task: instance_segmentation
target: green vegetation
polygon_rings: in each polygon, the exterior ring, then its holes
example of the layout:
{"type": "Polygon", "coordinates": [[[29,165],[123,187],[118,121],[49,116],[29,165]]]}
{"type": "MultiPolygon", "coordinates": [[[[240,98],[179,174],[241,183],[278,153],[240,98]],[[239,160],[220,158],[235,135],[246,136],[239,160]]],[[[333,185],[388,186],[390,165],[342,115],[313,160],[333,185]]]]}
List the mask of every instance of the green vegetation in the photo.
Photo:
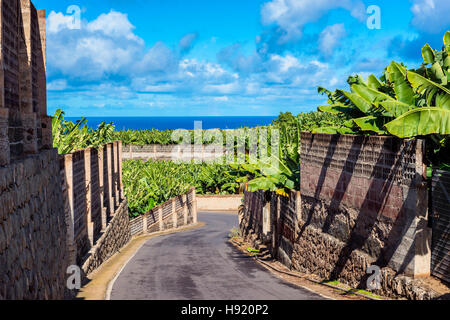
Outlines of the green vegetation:
{"type": "Polygon", "coordinates": [[[124,145],[143,145],[156,144],[167,145],[176,144],[176,142],[172,140],[172,136],[173,130],[166,130],[162,131],[158,130],[125,130],[123,131],[115,131],[114,136],[115,140],[121,140],[124,145]]]}
{"type": "Polygon", "coordinates": [[[114,125],[103,122],[99,125],[97,130],[93,130],[87,126],[87,120],[83,118],[75,123],[64,119],[64,112],[60,109],[58,109],[52,119],[52,126],[53,144],[54,148],[57,148],[60,154],[66,154],[81,149],[91,147],[97,147],[105,144],[114,141],[114,125]]]}
{"type": "Polygon", "coordinates": [[[402,138],[422,137],[426,139],[428,162],[437,167],[445,167],[445,163],[450,163],[450,31],[444,35],[444,45],[441,51],[434,50],[427,43],[422,49],[422,55],[424,62],[419,69],[408,69],[401,63],[393,62],[384,69],[383,75],[379,78],[371,75],[365,80],[359,76],[350,76],[347,81],[351,87],[351,92],[339,89],[332,92],[319,86],[318,92],[329,96],[328,105],[318,107],[321,112],[339,115],[348,120],[341,124],[318,128],[314,132],[392,135],[402,138]]]}
{"type": "Polygon", "coordinates": [[[290,190],[300,190],[300,138],[301,132],[306,131],[310,132],[318,128],[342,124],[345,122],[345,117],[341,115],[318,112],[301,113],[296,117],[288,112],[286,113],[281,113],[278,118],[273,121],[273,125],[270,129],[277,129],[279,132],[279,137],[278,152],[273,152],[269,148],[269,153],[267,159],[258,159],[257,164],[248,164],[232,165],[235,170],[245,173],[245,176],[237,181],[242,182],[248,182],[248,187],[250,191],[263,190],[275,191],[279,194],[287,196],[290,190]]]}
{"type": "Polygon", "coordinates": [[[324,281],[319,282],[322,284],[331,285],[342,289],[345,293],[346,294],[354,296],[361,295],[365,296],[368,298],[373,298],[377,300],[389,300],[389,298],[383,297],[380,296],[372,292],[366,290],[350,288],[348,285],[344,284],[337,280],[328,281],[324,281]]]}
{"type": "Polygon", "coordinates": [[[236,181],[238,173],[231,173],[231,168],[226,165],[202,163],[197,164],[193,163],[183,163],[179,164],[169,161],[161,161],[151,160],[144,162],[140,160],[123,161],[123,175],[124,191],[128,200],[131,215],[138,215],[149,211],[153,208],[176,196],[187,192],[190,187],[195,187],[197,194],[203,195],[214,194],[234,194],[239,192],[239,185],[236,181]]]}
{"type": "MultiPolygon", "coordinates": [[[[279,133],[279,142],[275,150],[268,144],[267,157],[230,165],[184,163],[180,164],[164,161],[124,161],[123,179],[132,214],[144,213],[175,196],[182,194],[192,186],[196,187],[199,194],[218,194],[237,193],[241,183],[247,183],[250,191],[263,190],[275,191],[282,195],[288,195],[290,190],[299,190],[300,150],[300,137],[302,131],[344,134],[349,133],[365,135],[392,135],[402,138],[420,137],[426,139],[428,161],[435,167],[448,170],[450,166],[450,31],[444,35],[444,48],[440,51],[434,50],[427,44],[422,48],[423,65],[417,69],[408,69],[401,63],[393,62],[385,68],[382,76],[378,78],[371,74],[366,80],[359,76],[350,76],[347,81],[351,91],[337,89],[332,92],[320,86],[317,92],[328,95],[328,105],[320,106],[317,112],[303,113],[295,116],[290,113],[281,113],[271,126],[260,128],[242,128],[233,131],[236,136],[235,146],[245,146],[245,157],[249,160],[250,150],[249,130],[258,131],[258,142],[266,138],[268,143],[274,134],[279,133]]],[[[75,123],[64,120],[64,113],[58,109],[53,119],[53,130],[54,144],[60,153],[67,153],[81,148],[94,147],[116,140],[121,140],[125,145],[134,144],[175,144],[183,141],[172,141],[173,130],[138,130],[114,131],[114,125],[102,123],[97,130],[88,129],[85,118],[75,123]]],[[[203,144],[217,143],[217,131],[203,130],[203,144]]],[[[227,143],[227,130],[219,130],[218,137],[223,138],[223,144],[227,143]]],[[[187,139],[194,143],[194,131],[190,130],[187,139]]]]}
{"type": "MultiPolygon", "coordinates": [[[[185,130],[189,136],[185,137],[181,137],[178,139],[173,138],[175,130],[159,130],[153,129],[151,130],[136,130],[114,131],[114,140],[121,140],[124,145],[139,145],[139,146],[152,144],[169,145],[173,145],[185,143],[192,144],[195,142],[195,130],[185,130]]],[[[245,134],[251,128],[243,127],[239,129],[221,130],[222,129],[202,130],[202,143],[206,145],[211,144],[217,144],[216,137],[215,136],[218,131],[222,136],[223,145],[226,145],[226,136],[228,131],[233,131],[237,136],[238,141],[245,139],[245,134]]]]}
{"type": "Polygon", "coordinates": [[[228,237],[231,239],[229,240],[234,240],[238,239],[241,235],[240,229],[236,227],[235,227],[231,229],[229,235],[228,233],[228,237]]]}

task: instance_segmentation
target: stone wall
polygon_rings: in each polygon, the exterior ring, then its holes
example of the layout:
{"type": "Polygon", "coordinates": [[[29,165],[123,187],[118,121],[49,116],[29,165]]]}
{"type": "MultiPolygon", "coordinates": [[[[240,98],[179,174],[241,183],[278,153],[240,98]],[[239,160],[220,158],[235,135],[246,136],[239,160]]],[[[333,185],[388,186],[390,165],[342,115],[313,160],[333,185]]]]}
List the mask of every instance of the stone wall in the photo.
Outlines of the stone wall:
{"type": "Polygon", "coordinates": [[[97,150],[93,149],[80,150],[71,154],[59,156],[52,147],[51,118],[47,116],[46,103],[46,60],[45,11],[35,9],[30,0],[0,0],[0,91],[0,299],[60,299],[73,297],[74,292],[66,288],[67,267],[71,265],[83,266],[90,272],[127,242],[130,238],[127,205],[122,188],[122,148],[120,142],[111,143],[97,150]]]}
{"type": "Polygon", "coordinates": [[[171,199],[168,201],[154,208],[145,214],[132,219],[130,222],[130,232],[132,236],[163,231],[188,225],[197,223],[197,204],[195,188],[191,188],[187,193],[171,199]]]}
{"type": "Polygon", "coordinates": [[[348,245],[338,252],[330,250],[337,254],[336,267],[329,272],[335,276],[343,272],[352,253],[356,251],[365,253],[373,259],[373,263],[381,267],[389,267],[398,272],[418,276],[430,274],[430,253],[431,231],[428,227],[428,194],[425,181],[426,169],[423,163],[424,142],[420,140],[402,140],[391,137],[370,137],[346,135],[332,135],[303,133],[301,144],[301,173],[302,219],[304,223],[300,235],[308,227],[314,228],[348,245]]]}
{"type": "Polygon", "coordinates": [[[65,284],[67,263],[66,238],[66,229],[64,213],[64,204],[59,171],[58,156],[56,150],[46,150],[37,155],[31,155],[24,159],[16,161],[8,166],[0,168],[0,300],[5,299],[63,299],[65,295],[65,284]]]}
{"type": "Polygon", "coordinates": [[[0,0],[0,59],[1,63],[0,70],[0,299],[62,299],[68,296],[68,292],[65,288],[66,270],[69,261],[66,243],[67,231],[64,213],[64,197],[61,187],[60,169],[56,150],[52,149],[51,120],[46,113],[46,66],[45,11],[37,10],[29,0],[0,0]]]}
{"type": "Polygon", "coordinates": [[[266,244],[275,256],[289,267],[303,272],[316,274],[325,279],[339,280],[355,287],[367,289],[368,268],[373,265],[380,267],[381,273],[379,294],[395,297],[406,297],[410,299],[429,299],[434,295],[420,280],[411,278],[430,274],[430,232],[427,219],[427,192],[424,183],[423,142],[419,140],[405,141],[387,137],[361,137],[303,133],[301,151],[301,193],[292,192],[287,198],[267,192],[245,193],[245,209],[241,217],[241,231],[254,242],[266,244]]]}
{"type": "Polygon", "coordinates": [[[28,0],[0,0],[0,21],[1,25],[0,40],[2,44],[0,51],[0,59],[2,63],[0,70],[0,165],[8,165],[11,160],[23,158],[30,154],[37,154],[41,150],[51,148],[51,120],[46,113],[46,64],[45,12],[41,10],[36,10],[33,4],[28,0]]]}

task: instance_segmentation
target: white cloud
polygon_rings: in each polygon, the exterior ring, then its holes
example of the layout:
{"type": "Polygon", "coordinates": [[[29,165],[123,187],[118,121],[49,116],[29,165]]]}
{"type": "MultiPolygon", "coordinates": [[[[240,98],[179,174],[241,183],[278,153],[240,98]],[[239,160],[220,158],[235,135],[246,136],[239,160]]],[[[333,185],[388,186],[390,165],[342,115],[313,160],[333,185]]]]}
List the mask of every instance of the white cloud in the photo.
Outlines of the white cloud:
{"type": "Polygon", "coordinates": [[[144,41],[134,33],[135,28],[126,14],[112,10],[108,13],[101,14],[91,22],[84,21],[80,30],[70,29],[71,16],[67,16],[62,13],[51,12],[46,22],[51,27],[48,36],[49,77],[56,74],[65,76],[72,79],[95,80],[102,80],[106,77],[113,76],[124,76],[144,74],[149,74],[154,77],[160,77],[168,73],[177,73],[178,65],[183,54],[192,47],[197,35],[194,33],[190,33],[181,38],[178,48],[170,48],[162,42],[157,42],[147,51],[144,41]]]}
{"type": "Polygon", "coordinates": [[[331,10],[339,8],[346,9],[354,17],[361,21],[366,17],[365,6],[361,0],[343,0],[339,1],[331,0],[273,0],[264,4],[261,11],[262,21],[265,25],[275,24],[285,33],[280,39],[281,43],[301,39],[303,27],[308,23],[315,22],[331,10]]]}
{"type": "Polygon", "coordinates": [[[221,97],[216,97],[212,98],[215,100],[213,101],[222,102],[226,102],[230,99],[226,96],[219,96],[221,97]]]}
{"type": "Polygon", "coordinates": [[[158,41],[144,56],[142,60],[138,64],[138,69],[142,72],[159,72],[172,71],[176,68],[178,63],[178,59],[173,51],[169,48],[162,42],[158,41]]]}
{"type": "Polygon", "coordinates": [[[88,23],[86,27],[88,31],[93,32],[97,31],[114,38],[123,38],[141,43],[141,45],[144,41],[132,32],[135,28],[130,22],[127,14],[122,13],[112,10],[107,14],[102,14],[96,19],[92,22],[88,23]]]}
{"type": "Polygon", "coordinates": [[[195,59],[183,59],[179,65],[181,74],[185,74],[191,77],[200,78],[204,81],[217,82],[222,82],[226,79],[227,82],[229,80],[234,81],[235,75],[231,74],[220,66],[219,64],[210,62],[200,62],[195,59]]]}
{"type": "Polygon", "coordinates": [[[72,28],[74,21],[74,17],[71,15],[67,15],[67,16],[60,12],[58,13],[54,12],[56,11],[51,11],[46,20],[46,30],[48,34],[57,33],[61,31],[61,30],[68,29],[72,29],[72,28]]]}
{"type": "Polygon", "coordinates": [[[126,105],[133,103],[147,107],[161,107],[163,102],[168,106],[175,105],[214,104],[227,107],[233,103],[251,105],[256,101],[273,105],[273,101],[304,100],[299,97],[315,94],[315,86],[330,83],[328,65],[314,58],[299,56],[288,52],[276,54],[261,53],[256,51],[248,55],[242,54],[240,45],[234,45],[224,49],[218,56],[218,62],[187,58],[183,55],[194,45],[197,34],[190,33],[181,38],[177,46],[171,47],[160,41],[150,45],[146,43],[134,33],[135,29],[126,14],[112,11],[98,17],[91,22],[84,21],[81,30],[71,30],[65,23],[65,15],[55,13],[50,20],[52,31],[48,35],[49,91],[62,91],[54,94],[62,105],[69,96],[80,105],[87,104],[104,104],[109,107],[114,104],[118,109],[123,101],[126,105]],[[71,92],[64,92],[69,87],[71,92]]]}
{"type": "Polygon", "coordinates": [[[188,33],[179,41],[179,45],[180,49],[184,52],[189,51],[192,47],[193,43],[194,43],[198,36],[197,33],[188,33]]]}
{"type": "Polygon", "coordinates": [[[68,80],[62,79],[59,79],[52,81],[47,84],[47,89],[50,91],[62,91],[68,88],[67,81],[68,80]]]}
{"type": "Polygon", "coordinates": [[[127,70],[129,65],[135,62],[137,57],[144,49],[144,41],[133,33],[134,26],[128,20],[127,15],[113,11],[107,14],[103,14],[91,22],[85,22],[81,24],[81,29],[72,29],[70,25],[72,17],[59,13],[51,12],[47,19],[49,30],[47,42],[48,46],[48,53],[49,75],[57,73],[73,78],[81,78],[85,80],[91,80],[100,79],[106,75],[120,73],[127,70]]]}
{"type": "Polygon", "coordinates": [[[219,84],[213,84],[204,86],[202,90],[206,93],[211,94],[236,94],[240,92],[241,92],[242,88],[239,82],[231,82],[233,83],[219,84]]]}
{"type": "Polygon", "coordinates": [[[298,59],[293,56],[289,54],[285,56],[276,55],[272,55],[270,58],[270,62],[273,63],[272,66],[275,66],[277,72],[281,73],[285,73],[290,71],[293,68],[297,68],[301,67],[301,65],[298,59]]]}
{"type": "Polygon", "coordinates": [[[421,30],[426,32],[433,33],[439,33],[443,31],[450,26],[450,21],[449,17],[450,9],[450,1],[446,0],[413,0],[413,4],[411,10],[413,14],[412,25],[421,30]]]}
{"type": "Polygon", "coordinates": [[[344,23],[341,24],[337,24],[326,27],[321,33],[319,37],[319,49],[324,55],[328,56],[333,53],[335,48],[339,45],[340,41],[346,34],[344,23]]]}

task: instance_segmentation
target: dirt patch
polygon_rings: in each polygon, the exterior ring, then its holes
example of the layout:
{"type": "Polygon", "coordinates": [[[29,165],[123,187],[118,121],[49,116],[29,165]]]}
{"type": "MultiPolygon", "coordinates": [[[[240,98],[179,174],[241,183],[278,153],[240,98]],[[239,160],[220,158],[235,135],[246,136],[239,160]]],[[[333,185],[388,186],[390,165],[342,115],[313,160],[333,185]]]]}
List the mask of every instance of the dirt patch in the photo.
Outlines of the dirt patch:
{"type": "Polygon", "coordinates": [[[450,300],[450,286],[444,282],[437,278],[430,276],[432,277],[428,277],[420,278],[420,281],[423,283],[432,290],[437,293],[443,298],[441,299],[450,300]]]}

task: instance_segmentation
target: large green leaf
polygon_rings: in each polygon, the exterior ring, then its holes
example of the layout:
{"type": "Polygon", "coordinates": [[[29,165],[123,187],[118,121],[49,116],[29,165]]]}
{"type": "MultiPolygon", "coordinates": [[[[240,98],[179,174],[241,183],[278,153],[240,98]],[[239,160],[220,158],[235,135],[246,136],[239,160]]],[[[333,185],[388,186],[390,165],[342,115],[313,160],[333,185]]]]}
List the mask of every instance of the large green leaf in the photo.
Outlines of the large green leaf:
{"type": "Polygon", "coordinates": [[[433,134],[450,135],[450,110],[434,107],[425,107],[423,108],[417,108],[406,113],[385,125],[386,128],[391,134],[401,138],[409,138],[417,136],[423,136],[433,134]]]}
{"type": "Polygon", "coordinates": [[[444,36],[443,39],[444,45],[446,46],[450,46],[450,31],[447,31],[444,36]]]}
{"type": "Polygon", "coordinates": [[[395,100],[395,99],[388,95],[384,93],[362,85],[354,85],[350,88],[356,93],[367,101],[373,104],[375,104],[382,101],[389,100],[395,100]]]}
{"type": "Polygon", "coordinates": [[[342,104],[338,103],[340,104],[334,104],[322,106],[319,106],[318,109],[320,111],[335,114],[342,114],[342,113],[346,114],[354,110],[354,108],[350,106],[346,106],[342,104]]]}
{"type": "Polygon", "coordinates": [[[401,116],[403,114],[415,108],[415,106],[413,105],[409,105],[399,101],[394,101],[390,100],[388,101],[384,101],[379,104],[384,108],[384,109],[395,117],[401,116]]]}
{"type": "Polygon", "coordinates": [[[422,56],[425,63],[426,64],[434,63],[435,61],[435,55],[434,50],[429,46],[431,45],[427,44],[422,48],[422,56]]]}
{"type": "Polygon", "coordinates": [[[449,55],[450,55],[450,31],[447,31],[444,36],[443,39],[444,45],[446,46],[446,50],[449,55]]]}
{"type": "Polygon", "coordinates": [[[252,180],[248,182],[249,191],[254,192],[254,191],[263,190],[275,191],[277,189],[276,185],[276,181],[277,182],[275,178],[267,177],[260,177],[252,180]]]}
{"type": "Polygon", "coordinates": [[[368,114],[370,111],[372,107],[372,103],[368,101],[356,93],[349,92],[342,90],[337,90],[347,97],[360,111],[366,114],[368,114]]]}
{"type": "Polygon", "coordinates": [[[407,71],[407,77],[409,81],[415,90],[420,94],[425,94],[427,98],[427,104],[429,105],[433,104],[433,99],[435,99],[435,105],[442,108],[450,109],[450,90],[443,86],[412,71],[407,71]]]}
{"type": "Polygon", "coordinates": [[[409,105],[414,105],[415,103],[414,92],[410,85],[407,81],[406,75],[407,73],[405,68],[399,64],[393,61],[388,68],[389,80],[394,85],[394,89],[396,96],[399,101],[409,105]]]}
{"type": "Polygon", "coordinates": [[[439,79],[442,85],[447,85],[448,81],[447,77],[438,61],[432,64],[431,71],[437,79],[439,79]]]}
{"type": "Polygon", "coordinates": [[[377,77],[372,74],[367,79],[367,86],[372,89],[377,90],[382,87],[383,84],[379,81],[377,77]]]}
{"type": "Polygon", "coordinates": [[[423,94],[428,90],[433,88],[437,88],[441,90],[447,94],[450,94],[450,90],[439,84],[416,73],[412,71],[408,71],[407,74],[407,78],[415,90],[421,94],[423,94]]]}
{"type": "Polygon", "coordinates": [[[355,133],[354,131],[347,127],[327,126],[329,127],[320,127],[312,130],[312,133],[318,133],[337,134],[351,134],[355,133]]]}
{"type": "Polygon", "coordinates": [[[436,97],[436,105],[441,108],[443,108],[449,110],[450,110],[450,95],[446,94],[438,94],[436,97]]]}
{"type": "Polygon", "coordinates": [[[380,128],[377,122],[378,122],[379,118],[374,116],[369,116],[365,117],[359,118],[353,120],[358,127],[363,131],[370,131],[375,132],[378,134],[387,134],[385,133],[387,132],[380,128]]]}

